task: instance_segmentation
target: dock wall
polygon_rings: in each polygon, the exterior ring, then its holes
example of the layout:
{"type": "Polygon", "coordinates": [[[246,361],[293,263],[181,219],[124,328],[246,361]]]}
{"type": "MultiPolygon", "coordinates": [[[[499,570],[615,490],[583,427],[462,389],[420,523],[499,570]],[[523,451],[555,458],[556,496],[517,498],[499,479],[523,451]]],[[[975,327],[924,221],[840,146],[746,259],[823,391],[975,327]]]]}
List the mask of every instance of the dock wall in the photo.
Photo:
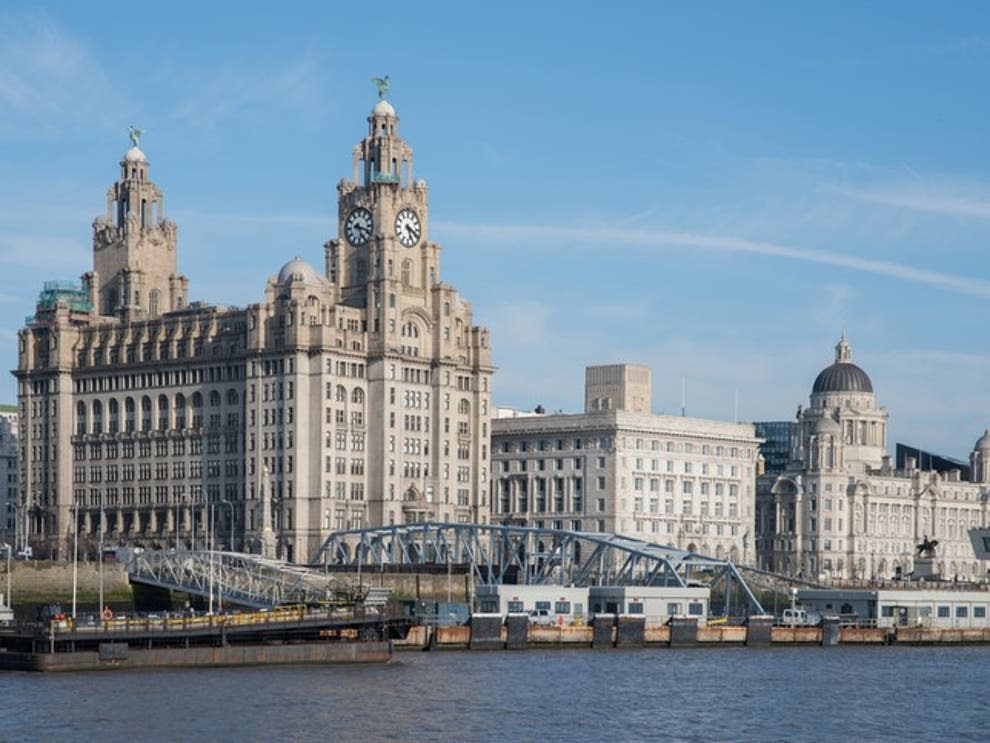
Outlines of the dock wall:
{"type": "Polygon", "coordinates": [[[832,629],[819,627],[771,627],[764,618],[754,618],[753,626],[729,625],[698,627],[694,624],[682,625],[644,626],[638,622],[606,615],[597,625],[561,626],[527,625],[517,620],[511,626],[505,623],[497,634],[489,616],[485,625],[483,641],[473,640],[471,627],[413,627],[406,639],[394,642],[396,649],[456,648],[513,649],[538,648],[595,648],[600,649],[646,647],[668,648],[745,646],[758,648],[815,645],[824,647],[904,644],[915,645],[946,645],[955,644],[990,645],[990,628],[960,629],[902,627],[894,629],[845,627],[832,629]]]}
{"type": "Polygon", "coordinates": [[[15,652],[0,653],[0,670],[64,671],[105,670],[128,668],[215,667],[261,665],[387,662],[391,656],[388,642],[319,642],[281,645],[241,645],[213,647],[139,649],[113,643],[111,647],[101,647],[100,651],[45,654],[34,654],[15,652]]]}

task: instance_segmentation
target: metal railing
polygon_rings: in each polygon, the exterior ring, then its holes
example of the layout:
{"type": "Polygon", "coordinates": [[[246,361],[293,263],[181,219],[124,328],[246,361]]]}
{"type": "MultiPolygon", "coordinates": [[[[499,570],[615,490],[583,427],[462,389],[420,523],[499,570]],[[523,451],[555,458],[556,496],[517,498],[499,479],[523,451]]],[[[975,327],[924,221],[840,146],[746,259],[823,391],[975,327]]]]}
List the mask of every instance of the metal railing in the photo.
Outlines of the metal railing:
{"type": "MultiPolygon", "coordinates": [[[[250,554],[212,551],[146,551],[133,557],[128,564],[128,574],[131,581],[205,597],[255,608],[268,608],[286,604],[327,604],[350,605],[363,604],[370,595],[369,588],[356,587],[317,571],[250,554]]],[[[373,600],[376,606],[384,605],[385,601],[376,591],[373,600]]]]}

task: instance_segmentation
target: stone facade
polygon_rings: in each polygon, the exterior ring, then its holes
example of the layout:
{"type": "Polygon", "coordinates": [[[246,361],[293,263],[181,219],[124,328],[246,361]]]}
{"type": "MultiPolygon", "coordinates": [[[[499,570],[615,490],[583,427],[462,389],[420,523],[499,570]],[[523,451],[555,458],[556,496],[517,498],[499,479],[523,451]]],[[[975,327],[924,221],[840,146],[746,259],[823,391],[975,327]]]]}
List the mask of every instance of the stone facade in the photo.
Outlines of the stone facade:
{"type": "Polygon", "coordinates": [[[16,406],[1,405],[0,410],[0,542],[19,548],[18,511],[18,419],[16,406]]]}
{"type": "Polygon", "coordinates": [[[768,474],[758,479],[757,524],[759,563],[765,569],[812,578],[859,579],[906,577],[915,570],[916,547],[926,536],[939,540],[935,569],[945,579],[985,580],[967,535],[969,529],[988,524],[988,497],[990,493],[990,431],[978,441],[972,454],[972,481],[963,481],[958,470],[947,472],[921,471],[911,459],[903,469],[894,469],[886,452],[887,409],[877,405],[871,380],[851,359],[851,349],[844,336],[836,347],[836,362],[822,371],[814,385],[808,409],[798,407],[795,445],[785,471],[768,474]]]}
{"type": "Polygon", "coordinates": [[[325,243],[323,273],[296,257],[267,281],[263,300],[242,309],[187,302],[187,280],[176,273],[177,229],[162,213],[163,192],[148,179],[149,163],[135,147],[121,161],[121,177],[108,191],[108,213],[94,222],[94,270],[83,277],[83,286],[46,285],[35,316],[19,334],[19,413],[23,432],[22,495],[32,540],[42,554],[65,555],[73,533],[72,506],[77,505],[80,534],[112,545],[202,546],[212,509],[219,544],[236,548],[306,562],[332,529],[427,520],[483,522],[487,519],[491,360],[487,330],[473,325],[470,305],[440,279],[439,246],[428,238],[428,185],[412,178],[412,149],[397,136],[398,118],[389,102],[379,101],[368,120],[368,135],[355,149],[355,179],[339,182],[338,237],[325,243]]]}
{"type": "Polygon", "coordinates": [[[506,415],[492,421],[492,502],[494,522],[621,534],[748,564],[755,559],[753,532],[755,481],[759,441],[752,425],[654,414],[642,410],[651,400],[649,370],[640,366],[614,365],[588,368],[585,412],[581,414],[506,415]],[[602,377],[609,374],[614,384],[610,387],[602,377]]]}

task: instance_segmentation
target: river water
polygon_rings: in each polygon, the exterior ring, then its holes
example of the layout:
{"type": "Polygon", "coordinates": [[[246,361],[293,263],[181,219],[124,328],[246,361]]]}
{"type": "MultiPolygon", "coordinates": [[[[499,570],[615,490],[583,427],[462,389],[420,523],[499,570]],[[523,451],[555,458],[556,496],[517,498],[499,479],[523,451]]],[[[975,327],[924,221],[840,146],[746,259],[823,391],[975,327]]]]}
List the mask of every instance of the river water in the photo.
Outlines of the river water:
{"type": "Polygon", "coordinates": [[[990,740],[990,648],[807,648],[742,648],[485,652],[443,651],[401,653],[388,665],[151,671],[57,674],[6,673],[0,676],[0,740],[193,741],[238,740],[448,741],[669,740],[701,741],[934,740],[990,740]]]}

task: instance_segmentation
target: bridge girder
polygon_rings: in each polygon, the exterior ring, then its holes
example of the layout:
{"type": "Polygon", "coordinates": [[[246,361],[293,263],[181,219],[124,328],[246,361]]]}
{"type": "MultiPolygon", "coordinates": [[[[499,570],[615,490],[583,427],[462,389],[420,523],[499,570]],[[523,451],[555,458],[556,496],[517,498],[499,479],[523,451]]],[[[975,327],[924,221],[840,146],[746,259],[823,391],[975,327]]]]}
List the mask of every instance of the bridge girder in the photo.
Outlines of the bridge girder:
{"type": "Polygon", "coordinates": [[[762,607],[732,562],[620,535],[491,524],[418,523],[347,530],[332,533],[313,557],[311,565],[340,566],[358,571],[365,567],[382,569],[385,565],[434,566],[455,564],[466,566],[477,584],[502,584],[510,574],[517,583],[541,585],[609,585],[714,586],[723,581],[727,589],[735,582],[757,613],[763,613],[762,607]]]}

